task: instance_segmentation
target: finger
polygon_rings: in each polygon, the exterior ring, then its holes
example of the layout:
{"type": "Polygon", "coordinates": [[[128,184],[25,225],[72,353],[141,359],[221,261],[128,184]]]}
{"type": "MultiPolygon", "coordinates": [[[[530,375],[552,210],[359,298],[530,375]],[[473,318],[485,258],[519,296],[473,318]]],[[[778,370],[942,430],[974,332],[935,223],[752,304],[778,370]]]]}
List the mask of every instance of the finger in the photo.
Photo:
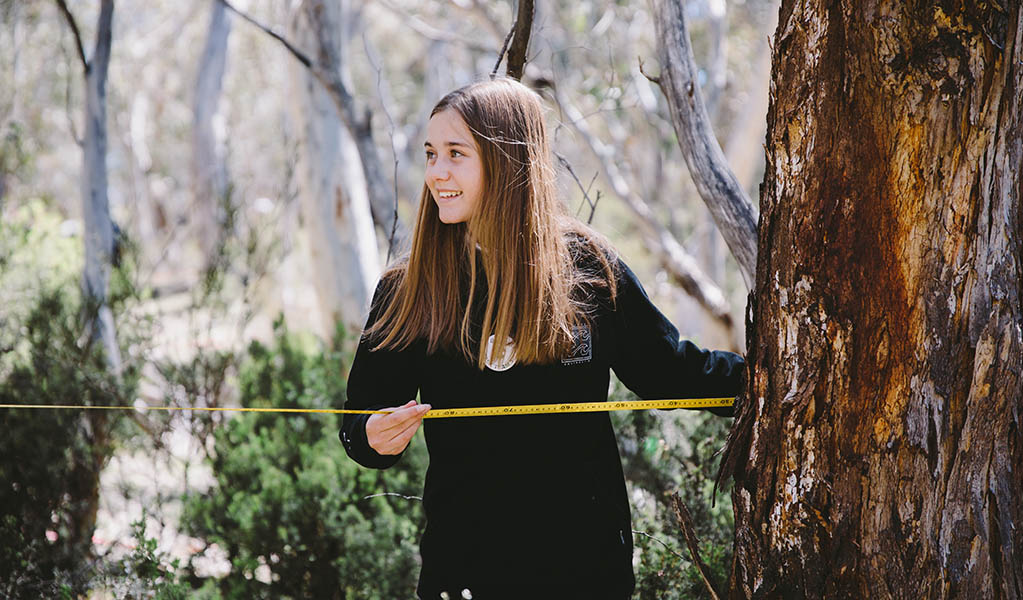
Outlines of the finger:
{"type": "Polygon", "coordinates": [[[413,400],[411,403],[397,409],[393,412],[382,417],[378,423],[380,433],[390,433],[394,435],[403,430],[412,422],[418,419],[430,409],[430,404],[417,405],[413,400]]]}
{"type": "Polygon", "coordinates": [[[420,417],[408,423],[406,427],[401,430],[394,433],[393,436],[388,443],[398,445],[403,448],[405,446],[421,425],[422,421],[422,417],[420,417]]]}
{"type": "Polygon", "coordinates": [[[388,442],[387,445],[391,450],[393,454],[397,454],[404,450],[408,445],[411,439],[419,428],[421,424],[421,419],[419,419],[409,425],[402,431],[388,442]]]}
{"type": "Polygon", "coordinates": [[[379,409],[385,413],[372,414],[367,421],[367,430],[378,431],[385,431],[400,426],[406,419],[404,418],[408,411],[416,406],[415,401],[413,400],[402,406],[385,408],[379,409]]]}
{"type": "Polygon", "coordinates": [[[417,405],[413,402],[399,409],[408,413],[412,413],[413,417],[392,427],[387,427],[388,423],[384,420],[383,425],[379,422],[392,415],[372,415],[366,425],[367,440],[371,448],[382,454],[397,454],[407,445],[407,441],[395,450],[393,440],[401,435],[408,426],[413,426],[413,435],[415,429],[421,421],[422,415],[429,411],[431,406],[427,404],[417,405]],[[413,415],[419,414],[418,419],[413,415]]]}

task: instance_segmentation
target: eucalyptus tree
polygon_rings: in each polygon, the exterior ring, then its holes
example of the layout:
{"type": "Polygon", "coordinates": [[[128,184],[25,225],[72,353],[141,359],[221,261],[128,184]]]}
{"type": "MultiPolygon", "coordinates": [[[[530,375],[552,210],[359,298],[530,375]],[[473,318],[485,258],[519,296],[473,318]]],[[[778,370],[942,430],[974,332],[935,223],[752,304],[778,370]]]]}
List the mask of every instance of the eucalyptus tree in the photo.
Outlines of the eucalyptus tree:
{"type": "MultiPolygon", "coordinates": [[[[296,92],[289,100],[290,113],[296,126],[300,198],[305,229],[308,235],[315,276],[314,282],[325,323],[322,334],[330,339],[339,321],[354,331],[362,326],[380,268],[379,251],[370,208],[369,192],[358,147],[350,131],[341,119],[330,95],[309,70],[296,61],[291,61],[290,74],[296,92]]],[[[316,11],[312,2],[302,2],[297,5],[289,29],[289,37],[301,47],[313,47],[322,43],[331,45],[342,80],[351,81],[346,66],[350,54],[345,33],[353,13],[349,0],[327,1],[320,3],[322,10],[316,11]],[[323,38],[316,38],[314,26],[323,28],[323,38]]]]}
{"type": "Polygon", "coordinates": [[[734,477],[735,547],[732,598],[1023,598],[1023,342],[1023,25],[1020,3],[935,5],[923,10],[917,3],[783,2],[774,42],[766,174],[761,190],[756,281],[750,305],[749,386],[732,432],[724,475],[734,477]]]}

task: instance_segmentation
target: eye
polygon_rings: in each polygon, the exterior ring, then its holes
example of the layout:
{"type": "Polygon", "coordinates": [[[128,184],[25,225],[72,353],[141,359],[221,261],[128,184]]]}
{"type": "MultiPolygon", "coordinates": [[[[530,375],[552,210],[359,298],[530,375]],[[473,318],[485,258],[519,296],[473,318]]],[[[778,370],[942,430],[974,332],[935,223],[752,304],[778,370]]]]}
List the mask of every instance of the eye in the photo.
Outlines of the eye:
{"type": "Polygon", "coordinates": [[[425,157],[427,161],[431,161],[434,159],[436,155],[434,151],[430,150],[426,150],[425,155],[425,157]]]}
{"type": "Polygon", "coordinates": [[[465,156],[464,153],[460,152],[459,150],[453,149],[450,152],[452,158],[455,158],[461,156],[465,156]]]}

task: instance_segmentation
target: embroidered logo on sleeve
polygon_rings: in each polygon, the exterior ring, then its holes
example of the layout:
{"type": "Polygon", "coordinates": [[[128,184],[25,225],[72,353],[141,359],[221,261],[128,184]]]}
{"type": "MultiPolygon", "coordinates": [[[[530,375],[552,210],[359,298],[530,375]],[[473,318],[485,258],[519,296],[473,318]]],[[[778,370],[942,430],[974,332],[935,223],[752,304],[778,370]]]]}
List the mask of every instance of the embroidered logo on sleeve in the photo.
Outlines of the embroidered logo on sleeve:
{"type": "Polygon", "coordinates": [[[573,344],[568,356],[561,360],[562,365],[570,365],[588,362],[592,359],[592,340],[591,331],[588,325],[584,324],[573,328],[573,344]]]}
{"type": "Polygon", "coordinates": [[[494,354],[494,348],[495,336],[491,335],[488,340],[486,348],[486,359],[485,363],[488,368],[494,371],[505,371],[511,368],[516,363],[516,359],[514,341],[511,337],[507,337],[504,349],[503,355],[495,359],[494,354]]]}

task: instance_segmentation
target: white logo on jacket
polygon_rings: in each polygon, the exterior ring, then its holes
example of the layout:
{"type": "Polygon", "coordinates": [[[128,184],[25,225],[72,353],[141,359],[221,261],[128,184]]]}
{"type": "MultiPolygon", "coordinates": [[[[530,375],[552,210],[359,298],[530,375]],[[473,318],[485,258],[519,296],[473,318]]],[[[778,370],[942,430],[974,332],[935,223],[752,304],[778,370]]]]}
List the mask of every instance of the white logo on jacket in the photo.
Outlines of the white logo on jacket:
{"type": "Polygon", "coordinates": [[[495,360],[494,355],[494,348],[495,336],[491,335],[488,340],[486,348],[486,358],[485,363],[488,368],[494,371],[505,371],[511,368],[516,363],[516,359],[514,341],[511,337],[507,337],[503,354],[501,357],[495,360]]]}
{"type": "Polygon", "coordinates": [[[570,365],[590,362],[592,358],[592,353],[593,347],[591,329],[586,323],[572,328],[573,344],[568,356],[561,360],[562,365],[570,365]]]}

